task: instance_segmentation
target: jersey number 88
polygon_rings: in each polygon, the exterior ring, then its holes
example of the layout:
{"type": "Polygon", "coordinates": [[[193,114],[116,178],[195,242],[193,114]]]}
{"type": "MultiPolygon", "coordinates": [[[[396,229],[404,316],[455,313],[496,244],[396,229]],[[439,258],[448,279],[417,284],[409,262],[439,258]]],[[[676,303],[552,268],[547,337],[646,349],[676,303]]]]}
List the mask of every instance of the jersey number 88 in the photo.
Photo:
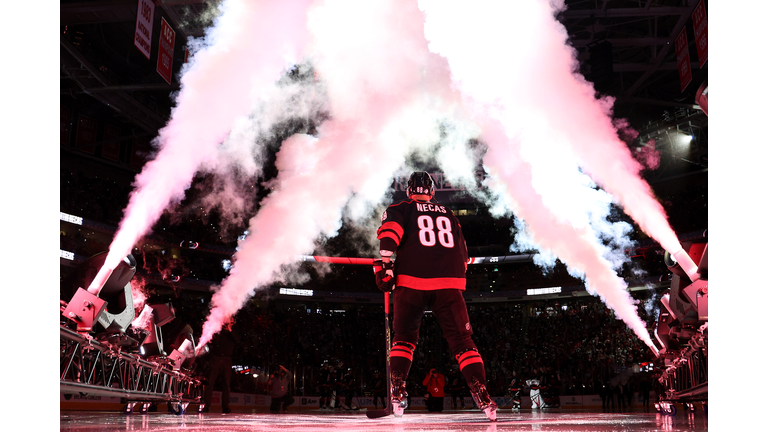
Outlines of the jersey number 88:
{"type": "Polygon", "coordinates": [[[454,241],[450,219],[444,216],[439,216],[433,221],[433,217],[426,215],[418,216],[417,222],[419,229],[419,240],[422,245],[430,247],[435,245],[437,240],[443,247],[450,248],[454,248],[454,241]],[[437,229],[437,234],[436,236],[434,229],[436,225],[437,229]]]}

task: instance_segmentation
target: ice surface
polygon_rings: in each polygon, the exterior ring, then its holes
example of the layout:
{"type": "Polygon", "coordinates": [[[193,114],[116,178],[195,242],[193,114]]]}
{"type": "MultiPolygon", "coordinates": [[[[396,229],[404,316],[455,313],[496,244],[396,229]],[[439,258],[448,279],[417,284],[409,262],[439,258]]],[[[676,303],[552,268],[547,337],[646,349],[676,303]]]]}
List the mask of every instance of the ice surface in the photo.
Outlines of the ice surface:
{"type": "Polygon", "coordinates": [[[618,413],[526,410],[519,411],[499,410],[497,422],[490,422],[480,410],[466,411],[452,411],[440,413],[408,412],[401,418],[390,416],[378,419],[368,419],[362,410],[352,413],[328,413],[317,411],[304,411],[286,414],[246,413],[221,414],[217,413],[177,415],[157,412],[144,414],[136,413],[129,415],[112,412],[60,412],[60,431],[146,431],[201,432],[250,431],[365,432],[388,431],[474,431],[481,432],[504,431],[619,431],[630,432],[653,431],[707,431],[707,416],[699,410],[695,413],[680,412],[673,417],[652,412],[618,413]]]}

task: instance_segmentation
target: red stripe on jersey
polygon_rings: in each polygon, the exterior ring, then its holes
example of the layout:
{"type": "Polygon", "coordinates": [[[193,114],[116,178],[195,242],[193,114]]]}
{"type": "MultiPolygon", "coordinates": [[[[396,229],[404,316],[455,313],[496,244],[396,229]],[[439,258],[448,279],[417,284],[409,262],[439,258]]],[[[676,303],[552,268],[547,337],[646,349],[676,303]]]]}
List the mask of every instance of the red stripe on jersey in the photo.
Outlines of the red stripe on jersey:
{"type": "Polygon", "coordinates": [[[383,232],[378,235],[377,239],[381,240],[385,238],[389,238],[393,240],[394,241],[396,246],[399,245],[401,238],[391,231],[387,230],[387,231],[383,232]]]}
{"type": "Polygon", "coordinates": [[[396,285],[419,290],[457,289],[464,290],[466,289],[466,278],[460,278],[445,277],[441,278],[421,278],[402,274],[397,276],[396,285]]]}
{"type": "MultiPolygon", "coordinates": [[[[388,230],[392,231],[397,234],[397,236],[401,239],[404,233],[404,230],[400,224],[396,222],[390,221],[382,224],[378,231],[378,234],[381,235],[383,231],[387,231],[388,230]]],[[[399,238],[398,241],[399,244],[399,238]]]]}

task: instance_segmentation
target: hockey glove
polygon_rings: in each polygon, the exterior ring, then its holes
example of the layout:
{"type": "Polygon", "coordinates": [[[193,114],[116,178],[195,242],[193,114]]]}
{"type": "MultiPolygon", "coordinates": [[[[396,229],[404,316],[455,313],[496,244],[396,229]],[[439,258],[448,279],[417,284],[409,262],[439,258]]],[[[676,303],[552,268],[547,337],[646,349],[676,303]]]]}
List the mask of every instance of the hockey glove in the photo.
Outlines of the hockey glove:
{"type": "Polygon", "coordinates": [[[380,269],[375,274],[377,288],[384,292],[391,292],[395,286],[395,279],[393,270],[395,264],[391,261],[385,263],[381,260],[375,260],[373,265],[380,269]]]}

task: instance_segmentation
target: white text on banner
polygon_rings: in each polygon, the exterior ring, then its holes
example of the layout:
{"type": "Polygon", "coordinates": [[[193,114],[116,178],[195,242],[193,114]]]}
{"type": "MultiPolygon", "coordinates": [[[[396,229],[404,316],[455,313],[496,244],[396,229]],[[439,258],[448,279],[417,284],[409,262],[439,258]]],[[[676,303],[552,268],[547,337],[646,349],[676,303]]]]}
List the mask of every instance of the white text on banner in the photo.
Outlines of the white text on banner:
{"type": "Polygon", "coordinates": [[[138,0],[138,5],[134,40],[134,44],[145,56],[148,60],[150,58],[154,12],[155,6],[152,0],[138,0]]]}

